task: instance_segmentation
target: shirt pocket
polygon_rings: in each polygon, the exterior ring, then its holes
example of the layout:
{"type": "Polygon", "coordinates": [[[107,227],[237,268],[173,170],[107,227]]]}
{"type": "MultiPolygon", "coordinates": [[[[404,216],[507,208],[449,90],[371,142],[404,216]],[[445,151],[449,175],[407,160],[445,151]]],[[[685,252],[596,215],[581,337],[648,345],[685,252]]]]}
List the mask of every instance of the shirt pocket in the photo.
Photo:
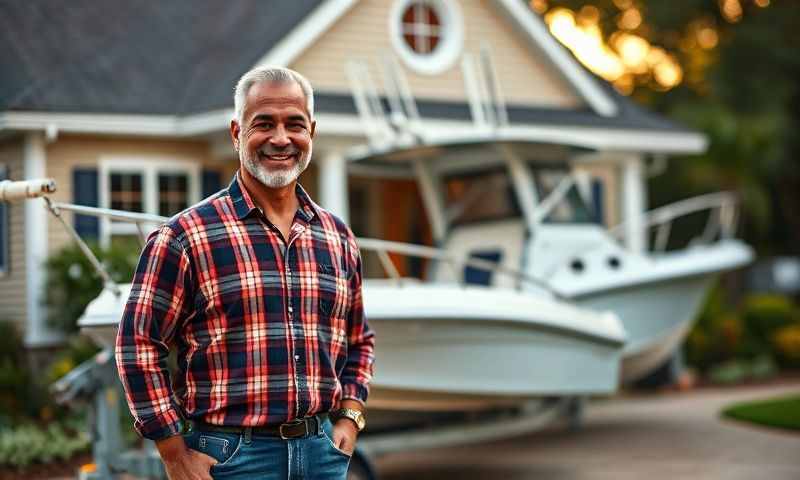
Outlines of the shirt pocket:
{"type": "Polygon", "coordinates": [[[347,275],[340,266],[326,263],[318,263],[317,268],[319,287],[319,296],[318,303],[320,316],[323,322],[328,321],[331,327],[345,328],[338,320],[345,321],[349,312],[349,300],[350,296],[348,279],[347,275]]]}

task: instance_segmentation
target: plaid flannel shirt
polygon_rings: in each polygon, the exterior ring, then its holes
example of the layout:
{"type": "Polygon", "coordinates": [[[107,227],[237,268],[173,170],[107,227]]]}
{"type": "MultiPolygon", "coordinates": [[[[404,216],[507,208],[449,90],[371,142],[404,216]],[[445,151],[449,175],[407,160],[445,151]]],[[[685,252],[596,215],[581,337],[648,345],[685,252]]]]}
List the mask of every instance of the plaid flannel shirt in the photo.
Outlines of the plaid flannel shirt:
{"type": "Polygon", "coordinates": [[[195,419],[218,425],[241,426],[274,425],[334,408],[341,399],[366,400],[373,362],[374,335],[364,318],[361,291],[361,258],[353,234],[342,221],[313,203],[299,184],[296,191],[300,204],[286,241],[250,198],[237,173],[228,188],[177,215],[149,236],[140,258],[117,337],[116,354],[118,369],[137,431],[146,438],[160,439],[182,432],[184,418],[195,419]],[[166,365],[170,347],[177,347],[178,370],[172,382],[166,365]]]}

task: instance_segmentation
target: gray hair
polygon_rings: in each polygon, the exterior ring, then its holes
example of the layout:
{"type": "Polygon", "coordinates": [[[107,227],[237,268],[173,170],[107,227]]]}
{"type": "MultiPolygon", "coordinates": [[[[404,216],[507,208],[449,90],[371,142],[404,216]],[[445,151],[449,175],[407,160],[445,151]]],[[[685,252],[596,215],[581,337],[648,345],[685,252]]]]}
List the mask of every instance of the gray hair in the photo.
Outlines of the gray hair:
{"type": "Polygon", "coordinates": [[[291,83],[295,83],[299,85],[304,94],[306,101],[306,107],[309,117],[313,119],[314,113],[314,98],[313,89],[310,83],[304,76],[297,72],[288,68],[272,66],[260,66],[252,69],[241,76],[235,88],[234,99],[236,121],[241,125],[244,106],[246,102],[246,97],[253,85],[264,83],[276,83],[280,84],[291,83]]]}

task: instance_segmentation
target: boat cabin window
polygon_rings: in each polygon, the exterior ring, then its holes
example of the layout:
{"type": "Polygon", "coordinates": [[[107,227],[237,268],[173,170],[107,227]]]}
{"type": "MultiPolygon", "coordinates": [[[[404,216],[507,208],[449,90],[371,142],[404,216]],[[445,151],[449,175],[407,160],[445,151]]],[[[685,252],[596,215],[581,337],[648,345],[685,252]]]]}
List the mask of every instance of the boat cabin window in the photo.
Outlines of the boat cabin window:
{"type": "Polygon", "coordinates": [[[448,220],[452,225],[456,225],[509,218],[521,217],[521,213],[508,175],[502,169],[484,172],[446,177],[444,181],[448,220]]]}
{"type": "MultiPolygon", "coordinates": [[[[544,223],[591,223],[595,221],[595,215],[593,215],[592,208],[586,204],[578,189],[577,185],[573,183],[563,194],[543,220],[544,223]]],[[[541,205],[546,202],[549,196],[558,190],[559,185],[569,177],[569,172],[562,170],[535,170],[534,175],[538,199],[541,205]]]]}

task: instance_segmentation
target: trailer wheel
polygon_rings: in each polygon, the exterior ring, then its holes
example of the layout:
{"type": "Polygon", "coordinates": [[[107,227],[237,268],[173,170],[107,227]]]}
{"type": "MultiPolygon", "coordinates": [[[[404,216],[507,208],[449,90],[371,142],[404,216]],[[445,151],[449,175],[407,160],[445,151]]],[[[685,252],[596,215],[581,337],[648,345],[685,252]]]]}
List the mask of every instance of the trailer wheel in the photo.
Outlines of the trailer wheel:
{"type": "Polygon", "coordinates": [[[351,459],[346,480],[377,480],[377,477],[370,463],[367,459],[365,455],[356,449],[351,459]]]}

